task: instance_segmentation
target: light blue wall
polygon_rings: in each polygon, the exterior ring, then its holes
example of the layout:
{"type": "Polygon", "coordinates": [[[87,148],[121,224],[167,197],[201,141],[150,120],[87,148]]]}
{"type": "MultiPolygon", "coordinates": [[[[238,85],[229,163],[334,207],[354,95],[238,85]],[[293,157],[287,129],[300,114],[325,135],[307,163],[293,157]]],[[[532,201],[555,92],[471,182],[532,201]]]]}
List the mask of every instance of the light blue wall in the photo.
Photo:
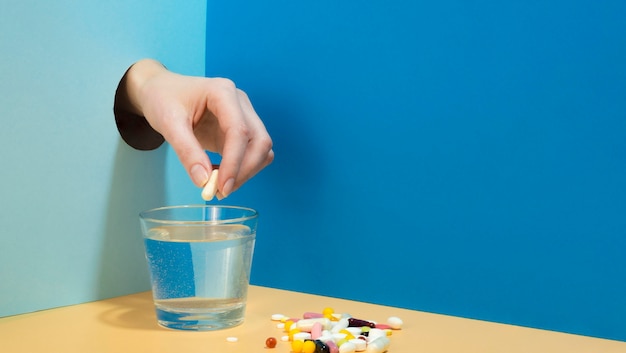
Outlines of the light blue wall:
{"type": "MultiPolygon", "coordinates": [[[[207,75],[231,77],[249,93],[275,140],[276,162],[226,202],[259,208],[261,216],[253,273],[253,283],[443,313],[588,335],[626,340],[626,27],[626,3],[619,1],[429,1],[216,1],[208,1],[207,75]]],[[[178,201],[193,200],[193,195],[181,190],[178,201]]]]}
{"type": "Polygon", "coordinates": [[[143,57],[153,57],[161,60],[175,71],[200,75],[204,73],[206,1],[196,0],[181,3],[168,1],[26,1],[0,2],[0,117],[3,123],[0,132],[1,165],[0,204],[0,316],[9,315],[94,300],[148,289],[148,279],[139,231],[138,214],[143,209],[162,205],[168,201],[165,192],[166,175],[164,163],[171,153],[166,146],[152,152],[136,152],[119,140],[112,112],[114,91],[123,73],[130,64],[143,57]]]}

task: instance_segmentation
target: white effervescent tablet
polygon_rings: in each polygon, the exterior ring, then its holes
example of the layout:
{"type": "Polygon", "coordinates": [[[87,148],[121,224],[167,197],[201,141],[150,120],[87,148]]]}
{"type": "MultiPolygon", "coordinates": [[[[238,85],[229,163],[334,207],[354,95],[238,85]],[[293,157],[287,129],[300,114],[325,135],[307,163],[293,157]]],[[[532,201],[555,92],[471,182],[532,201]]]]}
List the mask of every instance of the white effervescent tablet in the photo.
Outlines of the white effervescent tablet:
{"type": "Polygon", "coordinates": [[[390,327],[395,330],[399,330],[402,328],[403,322],[399,317],[392,316],[387,319],[387,322],[390,327]]]}
{"type": "Polygon", "coordinates": [[[286,317],[282,314],[274,314],[271,316],[271,320],[274,321],[280,321],[284,318],[286,317]]]}
{"type": "Polygon", "coordinates": [[[213,199],[217,191],[218,168],[212,170],[210,177],[208,181],[204,187],[201,194],[202,198],[206,201],[209,201],[213,199]]]}
{"type": "Polygon", "coordinates": [[[227,337],[226,339],[228,342],[232,342],[233,343],[238,341],[238,338],[237,337],[229,336],[231,337],[227,337]]]}

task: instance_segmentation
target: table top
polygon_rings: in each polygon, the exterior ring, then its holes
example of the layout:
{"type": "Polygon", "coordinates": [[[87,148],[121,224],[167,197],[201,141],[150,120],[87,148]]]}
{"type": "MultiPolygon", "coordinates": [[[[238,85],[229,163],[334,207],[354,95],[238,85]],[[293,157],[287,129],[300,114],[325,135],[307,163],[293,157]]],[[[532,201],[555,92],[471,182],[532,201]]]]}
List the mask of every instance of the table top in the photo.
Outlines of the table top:
{"type": "Polygon", "coordinates": [[[622,342],[435,314],[256,286],[250,286],[245,323],[232,329],[204,332],[177,331],[163,328],[157,325],[150,291],[94,302],[8,317],[0,319],[0,351],[16,353],[27,352],[88,352],[92,353],[107,352],[177,352],[218,352],[222,353],[237,352],[266,352],[287,353],[291,351],[289,343],[279,340],[284,334],[271,319],[272,314],[281,314],[298,318],[305,312],[320,312],[326,307],[332,307],[337,312],[344,312],[363,319],[385,322],[390,315],[400,317],[404,322],[403,328],[392,332],[388,353],[421,352],[479,353],[498,352],[565,352],[572,353],[581,352],[626,353],[626,342],[622,342]],[[272,351],[265,347],[265,339],[271,336],[278,338],[278,344],[272,351]],[[228,342],[227,337],[238,337],[238,342],[228,342]]]}

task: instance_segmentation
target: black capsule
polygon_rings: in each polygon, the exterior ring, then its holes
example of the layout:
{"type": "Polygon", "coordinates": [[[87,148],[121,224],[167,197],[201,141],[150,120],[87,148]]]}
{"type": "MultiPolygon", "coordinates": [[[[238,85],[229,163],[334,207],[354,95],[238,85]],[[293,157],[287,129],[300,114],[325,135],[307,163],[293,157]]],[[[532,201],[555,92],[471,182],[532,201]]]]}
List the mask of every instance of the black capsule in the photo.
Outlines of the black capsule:
{"type": "Polygon", "coordinates": [[[364,320],[357,319],[353,318],[349,318],[348,321],[348,327],[364,327],[366,326],[371,328],[375,328],[375,324],[371,322],[364,320]]]}
{"type": "Polygon", "coordinates": [[[330,353],[330,349],[328,345],[326,345],[323,341],[319,340],[315,340],[316,348],[314,353],[330,353]]]}

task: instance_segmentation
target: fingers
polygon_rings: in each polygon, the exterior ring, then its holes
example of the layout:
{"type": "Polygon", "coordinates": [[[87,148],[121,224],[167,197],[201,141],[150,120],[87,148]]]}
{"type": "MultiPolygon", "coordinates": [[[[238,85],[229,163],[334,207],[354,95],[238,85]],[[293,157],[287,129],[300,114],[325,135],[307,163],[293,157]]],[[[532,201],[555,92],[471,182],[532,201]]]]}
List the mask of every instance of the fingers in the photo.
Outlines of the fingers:
{"type": "Polygon", "coordinates": [[[247,119],[254,134],[250,136],[244,157],[241,163],[240,170],[237,181],[235,185],[237,188],[256,174],[262,169],[271,163],[274,160],[273,143],[263,123],[256,113],[248,97],[243,91],[239,91],[240,102],[244,115],[247,119]]]}
{"type": "Polygon", "coordinates": [[[205,187],[213,169],[205,149],[220,153],[222,157],[218,175],[216,195],[221,198],[226,197],[266,166],[272,162],[274,155],[272,148],[272,141],[246,94],[237,88],[231,80],[218,78],[191,78],[179,75],[162,75],[159,82],[152,80],[159,89],[150,96],[153,103],[145,113],[153,125],[171,145],[194,184],[198,187],[205,187]]]}
{"type": "Polygon", "coordinates": [[[214,113],[224,134],[224,138],[218,183],[220,196],[226,197],[266,166],[272,162],[274,157],[272,149],[272,142],[261,120],[254,110],[246,94],[232,85],[220,92],[221,98],[208,100],[206,108],[214,113]]]}
{"type": "Polygon", "coordinates": [[[194,135],[190,126],[172,124],[167,130],[166,138],[174,150],[193,183],[198,187],[204,187],[207,183],[211,174],[212,168],[209,158],[194,135]]]}

